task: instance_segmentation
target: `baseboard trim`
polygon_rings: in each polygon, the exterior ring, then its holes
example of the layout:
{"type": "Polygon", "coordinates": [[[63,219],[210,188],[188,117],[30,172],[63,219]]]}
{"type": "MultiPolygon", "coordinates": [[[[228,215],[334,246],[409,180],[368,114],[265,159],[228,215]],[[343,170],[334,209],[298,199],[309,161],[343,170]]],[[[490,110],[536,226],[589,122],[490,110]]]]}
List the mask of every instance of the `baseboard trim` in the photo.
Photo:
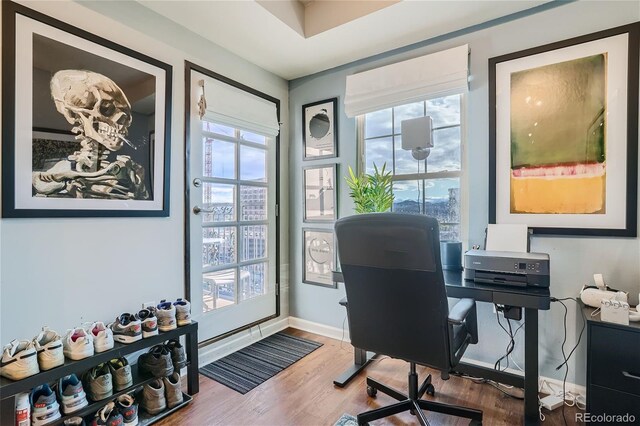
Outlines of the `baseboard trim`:
{"type": "Polygon", "coordinates": [[[349,333],[347,329],[343,330],[339,328],[318,323],[291,316],[289,318],[289,325],[290,327],[305,331],[342,341],[350,344],[349,333]]]}
{"type": "Polygon", "coordinates": [[[289,327],[289,317],[276,319],[260,325],[262,333],[256,332],[256,327],[243,331],[223,340],[204,347],[199,350],[199,368],[226,356],[232,353],[250,345],[262,339],[285,329],[289,327]]]}

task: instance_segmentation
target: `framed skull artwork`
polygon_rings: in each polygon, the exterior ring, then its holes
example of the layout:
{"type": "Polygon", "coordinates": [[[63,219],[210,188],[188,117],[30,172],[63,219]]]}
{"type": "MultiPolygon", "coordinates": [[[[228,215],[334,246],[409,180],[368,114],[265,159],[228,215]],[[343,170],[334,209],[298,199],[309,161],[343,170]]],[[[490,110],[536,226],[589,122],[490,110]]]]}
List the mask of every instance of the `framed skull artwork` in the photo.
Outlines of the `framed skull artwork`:
{"type": "Polygon", "coordinates": [[[172,66],[12,2],[4,1],[2,15],[2,67],[2,217],[100,217],[169,216],[170,116],[172,66]]]}

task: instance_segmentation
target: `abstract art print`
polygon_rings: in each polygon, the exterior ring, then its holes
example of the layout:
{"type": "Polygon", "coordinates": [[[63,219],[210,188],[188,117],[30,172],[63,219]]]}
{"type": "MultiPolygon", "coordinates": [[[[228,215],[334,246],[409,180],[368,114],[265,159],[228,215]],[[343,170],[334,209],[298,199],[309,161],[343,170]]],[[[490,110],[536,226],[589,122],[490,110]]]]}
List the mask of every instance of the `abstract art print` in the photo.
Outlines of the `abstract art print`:
{"type": "Polygon", "coordinates": [[[171,66],[68,25],[11,2],[3,2],[3,16],[7,25],[3,25],[3,153],[3,217],[162,216],[168,216],[168,202],[171,66]]]}
{"type": "Polygon", "coordinates": [[[491,116],[490,137],[490,223],[525,223],[537,233],[576,235],[605,235],[630,236],[636,234],[636,206],[638,82],[633,76],[638,74],[638,24],[631,25],[490,59],[490,112],[491,116]]]}
{"type": "Polygon", "coordinates": [[[304,222],[329,222],[337,220],[337,199],[336,188],[337,164],[308,167],[303,169],[304,197],[304,222]]]}
{"type": "Polygon", "coordinates": [[[337,135],[337,98],[327,99],[309,104],[303,105],[302,109],[303,123],[304,160],[308,160],[326,158],[337,157],[338,138],[337,135]]]}

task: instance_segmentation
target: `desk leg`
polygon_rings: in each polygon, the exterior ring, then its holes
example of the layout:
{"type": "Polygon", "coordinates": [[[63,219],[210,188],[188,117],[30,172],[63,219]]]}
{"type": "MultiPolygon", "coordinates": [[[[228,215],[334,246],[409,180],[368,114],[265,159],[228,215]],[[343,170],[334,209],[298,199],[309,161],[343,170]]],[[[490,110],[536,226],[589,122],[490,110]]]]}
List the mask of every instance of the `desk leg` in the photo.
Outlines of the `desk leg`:
{"type": "Polygon", "coordinates": [[[343,387],[347,385],[351,379],[352,379],[364,369],[371,361],[375,359],[378,355],[368,356],[366,351],[358,348],[354,348],[354,364],[341,374],[337,379],[333,381],[334,385],[339,387],[343,387]]]}
{"type": "Polygon", "coordinates": [[[525,425],[539,425],[540,421],[539,417],[538,402],[538,340],[538,310],[526,307],[525,312],[525,371],[524,384],[525,410],[525,425]]]}

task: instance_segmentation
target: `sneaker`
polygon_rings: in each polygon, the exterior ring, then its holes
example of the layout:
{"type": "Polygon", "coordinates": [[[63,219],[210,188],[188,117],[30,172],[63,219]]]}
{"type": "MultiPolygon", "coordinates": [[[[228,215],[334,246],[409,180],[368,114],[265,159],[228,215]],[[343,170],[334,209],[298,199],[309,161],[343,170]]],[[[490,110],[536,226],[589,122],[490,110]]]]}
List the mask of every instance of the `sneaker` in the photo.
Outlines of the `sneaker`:
{"type": "Polygon", "coordinates": [[[136,426],[138,423],[138,405],[135,400],[131,395],[125,394],[118,397],[115,403],[118,410],[122,415],[124,421],[124,425],[129,426],[136,426]]]}
{"type": "Polygon", "coordinates": [[[180,373],[175,372],[167,377],[163,378],[165,389],[166,400],[168,408],[170,409],[182,403],[183,401],[183,395],[181,390],[181,386],[180,373]]]}
{"type": "Polygon", "coordinates": [[[32,340],[37,353],[37,358],[40,370],[43,371],[49,370],[64,364],[64,360],[63,347],[60,335],[58,335],[55,331],[47,329],[49,327],[43,327],[41,333],[32,340]]]}
{"type": "Polygon", "coordinates": [[[12,380],[20,380],[39,373],[39,368],[35,349],[32,342],[13,340],[10,344],[4,347],[3,354],[0,363],[0,375],[12,380]]]}
{"type": "Polygon", "coordinates": [[[186,366],[186,357],[185,352],[183,347],[180,343],[178,339],[172,339],[167,342],[165,346],[166,346],[170,353],[173,365],[175,370],[179,370],[186,366]]]}
{"type": "Polygon", "coordinates": [[[158,322],[155,313],[155,309],[151,307],[152,308],[144,308],[138,312],[137,317],[141,322],[142,330],[142,334],[143,338],[147,338],[158,334],[158,322]]]}
{"type": "Polygon", "coordinates": [[[141,407],[151,415],[155,415],[165,410],[167,408],[163,381],[160,379],[156,379],[151,382],[143,386],[142,397],[140,403],[141,407]]]}
{"type": "Polygon", "coordinates": [[[158,327],[160,331],[169,331],[177,328],[176,323],[176,309],[174,305],[170,302],[166,302],[166,300],[161,300],[161,303],[157,305],[156,311],[156,315],[158,319],[158,327]]]}
{"type": "Polygon", "coordinates": [[[47,383],[34,388],[30,395],[32,425],[37,426],[49,424],[61,418],[59,407],[55,394],[47,383]]]}
{"type": "Polygon", "coordinates": [[[120,391],[129,387],[133,385],[133,381],[132,377],[131,368],[126,358],[122,357],[122,358],[113,359],[108,362],[109,369],[113,378],[113,382],[115,390],[120,391]]]}
{"type": "Polygon", "coordinates": [[[187,325],[191,323],[191,306],[189,301],[178,298],[176,302],[173,303],[176,309],[176,317],[178,326],[182,326],[187,325]]]}
{"type": "Polygon", "coordinates": [[[122,343],[132,343],[142,339],[141,322],[133,315],[129,313],[123,313],[112,323],[108,326],[112,330],[115,341],[122,343]]]}
{"type": "Polygon", "coordinates": [[[123,417],[116,408],[115,404],[114,402],[110,402],[104,406],[96,412],[95,416],[92,423],[93,426],[119,426],[123,425],[123,417]]]}
{"type": "Polygon", "coordinates": [[[141,372],[148,372],[154,377],[158,377],[158,378],[167,376],[173,373],[174,369],[169,349],[162,345],[155,345],[148,352],[141,355],[138,359],[138,367],[141,372]]]}
{"type": "Polygon", "coordinates": [[[83,377],[83,381],[86,388],[86,392],[90,399],[94,401],[98,401],[110,397],[113,393],[113,389],[112,376],[110,372],[109,367],[106,363],[102,363],[88,370],[83,377]]]}
{"type": "Polygon", "coordinates": [[[86,424],[83,418],[81,417],[73,417],[64,421],[64,425],[67,426],[85,426],[86,424]]]}
{"type": "Polygon", "coordinates": [[[114,348],[114,340],[113,333],[111,329],[105,326],[103,322],[99,321],[100,322],[87,323],[86,331],[93,336],[93,340],[95,353],[99,353],[114,348]]]}
{"type": "Polygon", "coordinates": [[[74,373],[70,375],[66,376],[59,379],[57,389],[58,397],[62,406],[62,411],[65,415],[70,414],[87,406],[88,402],[81,382],[74,373]]]}
{"type": "Polygon", "coordinates": [[[80,360],[94,355],[94,351],[93,338],[91,334],[87,333],[85,329],[81,327],[68,330],[66,335],[63,340],[63,352],[66,357],[72,360],[80,360]]]}

